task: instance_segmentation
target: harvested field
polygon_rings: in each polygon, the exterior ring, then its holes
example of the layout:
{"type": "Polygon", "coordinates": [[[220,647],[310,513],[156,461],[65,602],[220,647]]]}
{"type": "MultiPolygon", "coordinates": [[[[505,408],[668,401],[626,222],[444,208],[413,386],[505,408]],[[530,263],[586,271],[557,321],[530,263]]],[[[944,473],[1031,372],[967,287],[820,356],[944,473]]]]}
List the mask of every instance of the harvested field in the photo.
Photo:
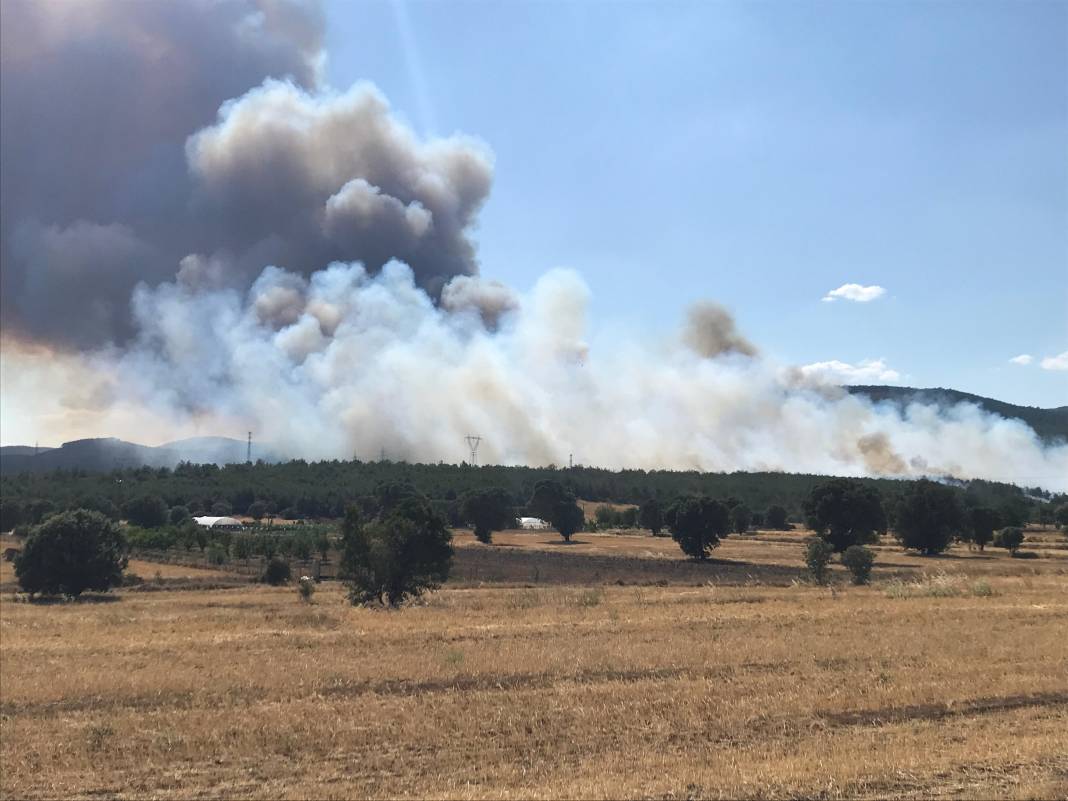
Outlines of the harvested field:
{"type": "MultiPolygon", "coordinates": [[[[350,607],[337,584],[324,583],[310,605],[299,603],[295,589],[247,585],[190,591],[189,586],[121,589],[112,603],[30,604],[0,597],[0,758],[3,797],[533,797],[719,798],[724,797],[1064,797],[1068,792],[1068,562],[1052,556],[1027,561],[957,549],[946,559],[923,560],[880,548],[886,572],[870,587],[790,585],[800,554],[799,537],[728,539],[712,564],[694,566],[678,558],[670,540],[581,534],[575,546],[556,546],[545,533],[505,533],[487,548],[458,535],[458,570],[478,564],[482,577],[464,576],[419,604],[394,613],[350,607]],[[680,581],[667,585],[615,586],[606,566],[601,580],[588,572],[614,560],[621,575],[670,563],[680,581]],[[539,560],[555,578],[529,586],[492,583],[487,564],[531,566],[525,559],[539,560]]],[[[159,567],[163,582],[205,580],[191,568],[159,567]]],[[[2,564],[0,581],[10,587],[12,566],[2,564]]],[[[151,585],[154,565],[136,566],[151,585]]]]}

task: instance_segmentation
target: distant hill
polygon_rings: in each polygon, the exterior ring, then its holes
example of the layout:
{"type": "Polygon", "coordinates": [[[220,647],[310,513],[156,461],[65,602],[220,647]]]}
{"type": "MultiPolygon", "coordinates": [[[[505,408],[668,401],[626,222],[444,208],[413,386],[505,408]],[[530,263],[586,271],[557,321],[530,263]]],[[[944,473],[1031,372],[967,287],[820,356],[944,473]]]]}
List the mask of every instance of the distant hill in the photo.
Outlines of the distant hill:
{"type": "Polygon", "coordinates": [[[40,452],[44,452],[53,449],[48,447],[28,446],[19,446],[0,446],[0,456],[32,456],[40,452]]]}
{"type": "MultiPolygon", "coordinates": [[[[0,446],[0,471],[5,473],[28,472],[46,472],[57,469],[78,469],[93,472],[103,472],[121,468],[146,466],[174,468],[181,461],[218,464],[243,463],[246,459],[247,443],[239,440],[220,437],[200,437],[172,442],[158,447],[146,446],[114,438],[98,438],[77,440],[65,443],[60,448],[43,448],[35,450],[33,446],[0,446]]],[[[278,461],[277,455],[254,444],[253,458],[268,461],[278,461]]]]}
{"type": "Polygon", "coordinates": [[[915,402],[942,407],[948,407],[961,403],[971,403],[990,413],[1012,419],[1018,419],[1029,425],[1044,441],[1068,440],[1068,406],[1047,408],[1020,406],[977,395],[944,388],[919,388],[879,385],[856,385],[845,387],[850,393],[867,397],[875,402],[889,402],[903,409],[909,404],[915,402]]]}

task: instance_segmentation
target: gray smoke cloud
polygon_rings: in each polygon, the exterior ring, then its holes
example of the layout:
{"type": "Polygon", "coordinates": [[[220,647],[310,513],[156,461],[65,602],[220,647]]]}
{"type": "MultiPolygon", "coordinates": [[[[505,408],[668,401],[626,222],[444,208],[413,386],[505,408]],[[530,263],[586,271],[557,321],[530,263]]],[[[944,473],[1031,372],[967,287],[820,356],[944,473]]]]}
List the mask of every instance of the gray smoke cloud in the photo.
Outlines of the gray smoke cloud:
{"type": "Polygon", "coordinates": [[[757,355],[757,348],[738,332],[735,321],[729,312],[719,304],[709,301],[701,301],[692,305],[688,312],[687,323],[683,333],[684,340],[698,355],[709,358],[727,354],[737,354],[751,357],[757,355]]]}
{"type": "Polygon", "coordinates": [[[395,257],[411,265],[420,286],[436,296],[453,276],[476,274],[478,267],[470,232],[492,181],[492,159],[486,147],[460,136],[423,143],[398,121],[377,89],[365,83],[339,94],[322,86],[324,20],[318,5],[294,0],[191,0],[179,3],[7,0],[0,4],[0,169],[3,175],[0,233],[3,327],[8,334],[77,349],[128,341],[134,332],[129,299],[138,282],[154,285],[178,275],[185,286],[247,288],[267,263],[307,276],[334,260],[359,260],[373,272],[395,257]]]}

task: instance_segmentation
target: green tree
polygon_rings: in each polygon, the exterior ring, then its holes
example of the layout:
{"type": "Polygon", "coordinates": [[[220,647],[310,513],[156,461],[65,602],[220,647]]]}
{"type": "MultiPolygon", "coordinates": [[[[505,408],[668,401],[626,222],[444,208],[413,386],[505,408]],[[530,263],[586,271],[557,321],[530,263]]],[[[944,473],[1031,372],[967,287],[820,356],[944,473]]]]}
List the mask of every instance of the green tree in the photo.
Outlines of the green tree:
{"type": "Polygon", "coordinates": [[[862,585],[869,583],[871,573],[875,559],[875,555],[871,549],[861,545],[855,545],[845,549],[840,558],[842,564],[851,572],[853,584],[862,585]]]}
{"type": "Polygon", "coordinates": [[[492,542],[492,532],[514,527],[515,518],[510,495],[503,488],[495,487],[487,489],[470,491],[463,496],[459,512],[464,520],[472,525],[476,538],[481,542],[488,544],[492,542]]]}
{"type": "Polygon", "coordinates": [[[168,519],[168,507],[162,498],[157,495],[144,495],[132,499],[124,505],[123,512],[128,522],[144,528],[155,528],[165,525],[168,519]]]}
{"type": "Polygon", "coordinates": [[[966,540],[978,546],[979,550],[983,551],[986,544],[992,540],[995,530],[1000,526],[1000,515],[996,509],[989,507],[976,507],[969,510],[967,524],[963,529],[966,540]]]}
{"type": "Polygon", "coordinates": [[[63,595],[73,599],[86,591],[106,591],[122,583],[122,575],[128,560],[128,548],[126,540],[119,526],[100,513],[86,510],[76,510],[52,516],[31,533],[15,562],[16,577],[23,590],[31,594],[63,595]]]}
{"type": "Polygon", "coordinates": [[[552,524],[561,535],[566,542],[570,542],[572,536],[584,526],[585,520],[583,511],[574,500],[563,499],[555,506],[549,519],[552,524]]]}
{"type": "Polygon", "coordinates": [[[23,504],[16,500],[8,498],[0,498],[0,532],[12,531],[23,523],[25,519],[23,504]]]}
{"type": "Polygon", "coordinates": [[[748,530],[751,522],[752,515],[750,509],[744,504],[740,503],[731,509],[731,522],[733,531],[737,533],[743,533],[748,530]]]}
{"type": "Polygon", "coordinates": [[[1068,531],[1068,502],[1057,507],[1053,514],[1054,523],[1060,529],[1068,531]]]}
{"type": "Polygon", "coordinates": [[[768,529],[777,530],[788,530],[787,516],[787,512],[785,508],[779,505],[771,505],[766,511],[764,517],[764,524],[768,529]]]}
{"type": "Polygon", "coordinates": [[[253,539],[249,534],[238,533],[233,540],[233,551],[235,558],[243,559],[247,565],[255,550],[255,544],[253,539]]]}
{"type": "Polygon", "coordinates": [[[409,505],[375,522],[364,523],[357,508],[351,507],[346,513],[342,527],[341,577],[348,583],[350,601],[354,604],[378,603],[396,608],[405,600],[440,586],[448,578],[452,557],[451,534],[444,520],[427,507],[419,511],[409,505]]]}
{"type": "Polygon", "coordinates": [[[211,505],[211,515],[218,517],[229,516],[232,512],[232,507],[227,501],[217,501],[211,505]]]}
{"type": "Polygon", "coordinates": [[[1019,527],[1012,526],[1001,529],[994,538],[995,546],[1007,549],[1013,557],[1018,551],[1024,540],[1023,530],[1019,527]]]}
{"type": "Polygon", "coordinates": [[[569,542],[572,535],[584,525],[585,518],[572,493],[556,480],[543,480],[536,483],[527,508],[536,516],[547,521],[560,533],[564,540],[569,542]]]}
{"type": "Polygon", "coordinates": [[[963,529],[965,525],[964,514],[956,493],[952,488],[926,479],[922,479],[914,482],[903,494],[896,508],[895,519],[895,534],[905,548],[918,550],[927,556],[943,552],[963,529]]]}
{"type": "Polygon", "coordinates": [[[267,504],[262,501],[255,501],[250,504],[247,511],[248,515],[254,519],[258,523],[264,518],[267,513],[267,504]]]}
{"type": "Polygon", "coordinates": [[[650,530],[653,536],[660,536],[664,526],[664,518],[662,509],[659,501],[655,497],[645,502],[641,507],[639,513],[638,522],[641,527],[650,530]]]}
{"type": "Polygon", "coordinates": [[[179,505],[171,508],[169,514],[169,521],[171,525],[179,525],[190,519],[190,514],[188,508],[185,506],[179,505]]]}
{"type": "Polygon", "coordinates": [[[686,555],[699,560],[707,559],[713,549],[718,546],[720,538],[728,534],[730,526],[730,513],[727,507],[722,503],[704,496],[684,496],[675,500],[666,510],[665,521],[674,539],[686,555]]]}
{"type": "Polygon", "coordinates": [[[886,517],[879,492],[872,487],[853,479],[833,479],[814,488],[803,504],[808,526],[831,545],[836,552],[842,552],[851,545],[875,542],[878,534],[887,530],[886,517]]]}

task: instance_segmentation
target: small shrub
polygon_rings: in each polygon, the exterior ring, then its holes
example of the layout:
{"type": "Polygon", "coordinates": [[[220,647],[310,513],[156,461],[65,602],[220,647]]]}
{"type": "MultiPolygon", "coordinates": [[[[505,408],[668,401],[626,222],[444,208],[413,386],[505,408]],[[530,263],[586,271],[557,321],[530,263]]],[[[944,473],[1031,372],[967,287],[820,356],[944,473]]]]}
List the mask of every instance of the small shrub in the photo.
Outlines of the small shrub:
{"type": "Polygon", "coordinates": [[[847,548],[841,556],[841,562],[850,572],[852,576],[852,582],[856,585],[864,585],[869,583],[871,573],[875,557],[871,549],[861,545],[854,545],[847,548]]]}
{"type": "Polygon", "coordinates": [[[996,594],[988,581],[984,579],[980,579],[973,584],[971,588],[971,595],[978,597],[990,597],[996,594]]]}
{"type": "Polygon", "coordinates": [[[264,570],[261,580],[273,586],[279,586],[288,582],[291,577],[291,572],[289,564],[285,561],[277,558],[272,558],[267,564],[264,570]]]}
{"type": "Polygon", "coordinates": [[[807,540],[805,556],[805,561],[813,580],[818,584],[823,585],[827,583],[829,579],[828,565],[834,552],[833,545],[820,538],[814,537],[807,540]]]}
{"type": "Polygon", "coordinates": [[[311,603],[316,588],[315,579],[305,575],[300,577],[297,587],[299,598],[306,603],[311,603]]]}
{"type": "Polygon", "coordinates": [[[227,560],[227,553],[222,547],[216,544],[209,547],[207,551],[207,560],[209,564],[219,566],[224,564],[227,560]]]}

